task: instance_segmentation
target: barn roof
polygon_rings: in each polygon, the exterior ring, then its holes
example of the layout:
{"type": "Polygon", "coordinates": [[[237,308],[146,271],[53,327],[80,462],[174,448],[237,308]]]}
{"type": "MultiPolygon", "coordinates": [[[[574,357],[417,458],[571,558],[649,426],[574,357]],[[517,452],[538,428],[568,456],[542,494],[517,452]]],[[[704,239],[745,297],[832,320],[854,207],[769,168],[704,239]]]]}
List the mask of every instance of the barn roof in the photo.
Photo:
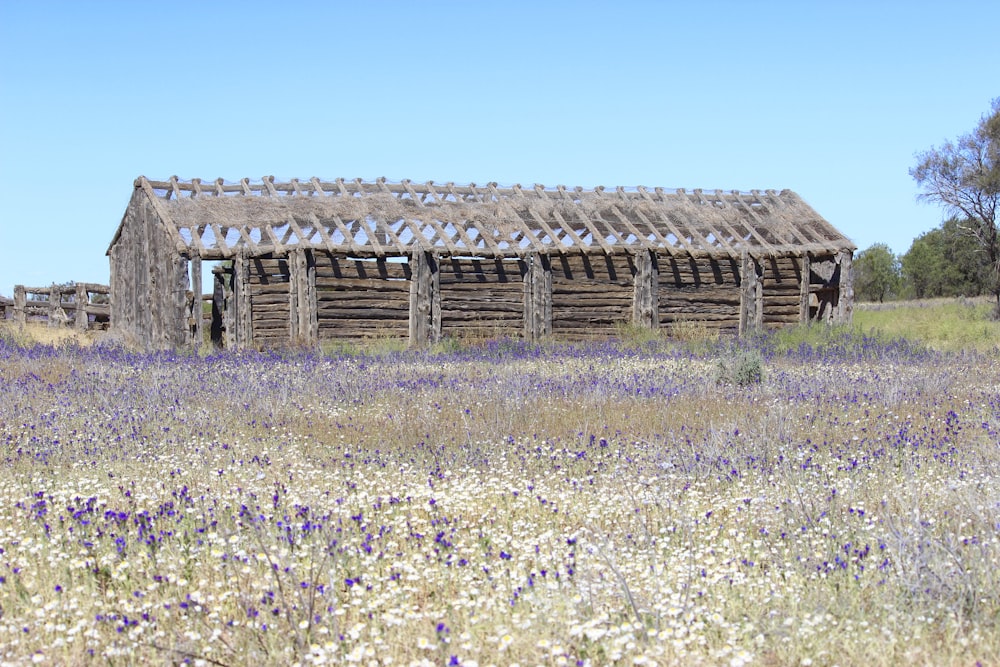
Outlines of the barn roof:
{"type": "Polygon", "coordinates": [[[181,254],[221,260],[241,252],[282,254],[296,248],[314,248],[361,257],[405,255],[420,250],[455,256],[508,257],[531,253],[633,253],[643,248],[670,255],[702,257],[735,257],[746,251],[756,257],[834,253],[856,247],[792,191],[713,191],[634,187],[603,188],[531,187],[400,181],[292,179],[283,183],[268,175],[259,181],[183,180],[152,181],[140,176],[134,185],[149,197],[181,254]]]}

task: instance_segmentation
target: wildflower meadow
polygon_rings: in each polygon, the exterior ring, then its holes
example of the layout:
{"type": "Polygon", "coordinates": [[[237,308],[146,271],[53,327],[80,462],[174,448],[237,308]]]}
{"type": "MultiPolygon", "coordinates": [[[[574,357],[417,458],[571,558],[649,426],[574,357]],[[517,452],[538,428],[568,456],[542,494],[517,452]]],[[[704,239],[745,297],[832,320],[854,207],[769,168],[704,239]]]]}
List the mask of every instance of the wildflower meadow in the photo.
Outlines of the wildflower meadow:
{"type": "Polygon", "coordinates": [[[779,349],[766,338],[750,344],[758,368],[744,381],[730,381],[717,369],[747,349],[731,340],[700,346],[608,343],[534,346],[496,340],[441,352],[136,354],[114,344],[40,346],[0,335],[0,664],[5,665],[752,665],[1000,665],[1000,367],[994,354],[933,351],[849,334],[818,346],[779,349]]]}

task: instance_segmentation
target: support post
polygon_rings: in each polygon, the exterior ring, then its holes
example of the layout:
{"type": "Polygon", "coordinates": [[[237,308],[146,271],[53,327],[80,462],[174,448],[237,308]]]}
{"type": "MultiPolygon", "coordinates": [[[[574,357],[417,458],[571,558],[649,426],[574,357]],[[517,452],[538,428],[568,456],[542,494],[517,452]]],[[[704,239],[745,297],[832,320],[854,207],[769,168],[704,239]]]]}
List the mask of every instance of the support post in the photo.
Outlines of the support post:
{"type": "Polygon", "coordinates": [[[191,319],[193,315],[195,302],[194,295],[191,290],[188,260],[182,256],[168,257],[168,265],[173,273],[170,277],[173,286],[172,291],[173,298],[168,305],[166,322],[167,347],[174,349],[186,348],[190,345],[192,337],[191,328],[191,319]]]}
{"type": "Polygon", "coordinates": [[[290,252],[288,257],[289,273],[289,305],[291,341],[296,344],[311,345],[318,342],[317,327],[312,323],[316,322],[315,265],[311,250],[297,249],[290,252]]]}
{"type": "Polygon", "coordinates": [[[527,258],[528,269],[524,284],[524,338],[530,342],[538,342],[552,333],[552,277],[550,257],[546,254],[530,253],[527,258]]]}
{"type": "Polygon", "coordinates": [[[22,285],[16,285],[14,288],[14,305],[13,318],[15,322],[22,325],[26,324],[26,301],[27,303],[25,287],[22,285]]]}
{"type": "Polygon", "coordinates": [[[439,281],[438,260],[430,253],[417,250],[410,256],[411,279],[410,288],[409,323],[409,343],[411,347],[421,347],[439,340],[441,332],[440,287],[439,281]]]}
{"type": "Polygon", "coordinates": [[[48,313],[48,319],[47,326],[50,328],[55,328],[60,326],[68,319],[61,307],[61,288],[54,283],[52,283],[49,290],[48,313]]]}
{"type": "Polygon", "coordinates": [[[742,336],[761,327],[763,318],[762,285],[758,275],[758,267],[756,261],[744,249],[741,260],[741,293],[739,335],[742,336]]]}
{"type": "Polygon", "coordinates": [[[87,309],[89,302],[88,294],[85,283],[77,283],[75,286],[75,302],[76,306],[75,315],[75,328],[79,331],[85,331],[88,329],[89,321],[87,309]]]}
{"type": "Polygon", "coordinates": [[[240,349],[250,347],[253,343],[252,320],[249,275],[249,259],[243,249],[233,257],[232,292],[232,297],[227,305],[231,307],[230,326],[227,330],[227,338],[231,340],[233,348],[240,349]],[[230,327],[233,332],[228,334],[230,327]]]}
{"type": "Polygon", "coordinates": [[[804,254],[800,261],[800,311],[799,316],[800,324],[808,324],[810,321],[810,302],[811,288],[810,284],[811,268],[810,258],[808,254],[804,254]]]}
{"type": "Polygon", "coordinates": [[[840,279],[838,289],[837,324],[851,324],[853,319],[854,294],[853,283],[853,268],[852,264],[853,254],[851,250],[842,250],[837,257],[840,265],[840,279]]]}
{"type": "Polygon", "coordinates": [[[203,340],[203,310],[202,287],[202,261],[199,254],[195,254],[191,260],[191,290],[194,296],[193,310],[192,314],[193,320],[193,326],[191,332],[192,339],[191,343],[194,350],[198,350],[203,340]]]}
{"type": "Polygon", "coordinates": [[[643,249],[637,252],[635,259],[636,271],[634,278],[633,307],[633,323],[637,326],[652,329],[658,329],[658,268],[655,255],[653,251],[643,249]]]}
{"type": "Polygon", "coordinates": [[[308,338],[311,343],[315,344],[319,342],[318,307],[318,298],[316,284],[316,256],[313,250],[306,250],[307,268],[307,288],[308,325],[309,329],[308,338]]]}
{"type": "Polygon", "coordinates": [[[222,267],[217,267],[213,272],[213,283],[212,316],[210,331],[210,337],[213,347],[217,350],[222,348],[225,344],[223,335],[228,317],[226,306],[226,287],[225,282],[226,274],[222,267]]]}

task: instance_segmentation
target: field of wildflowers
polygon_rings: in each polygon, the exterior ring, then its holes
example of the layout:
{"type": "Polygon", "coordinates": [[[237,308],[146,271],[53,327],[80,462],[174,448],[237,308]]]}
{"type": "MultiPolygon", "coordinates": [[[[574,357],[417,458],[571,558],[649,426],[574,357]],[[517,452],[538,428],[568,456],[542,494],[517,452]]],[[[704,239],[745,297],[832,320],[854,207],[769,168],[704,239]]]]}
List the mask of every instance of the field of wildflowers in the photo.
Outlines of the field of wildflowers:
{"type": "Polygon", "coordinates": [[[612,344],[540,347],[498,341],[452,352],[338,356],[317,354],[138,355],[108,343],[88,347],[31,345],[0,335],[0,664],[387,665],[793,665],[1000,664],[1000,370],[994,356],[938,353],[851,336],[778,353],[766,339],[755,343],[764,375],[745,385],[717,382],[716,367],[735,345],[724,339],[706,349],[612,344]]]}

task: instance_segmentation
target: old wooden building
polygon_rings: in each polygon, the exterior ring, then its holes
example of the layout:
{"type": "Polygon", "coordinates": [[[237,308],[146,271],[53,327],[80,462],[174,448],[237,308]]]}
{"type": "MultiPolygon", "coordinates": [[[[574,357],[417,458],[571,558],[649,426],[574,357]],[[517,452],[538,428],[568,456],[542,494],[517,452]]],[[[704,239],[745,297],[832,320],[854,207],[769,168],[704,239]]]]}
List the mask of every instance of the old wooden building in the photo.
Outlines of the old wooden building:
{"type": "Polygon", "coordinates": [[[664,329],[685,321],[735,331],[812,321],[850,321],[852,309],[851,262],[855,246],[793,192],[676,190],[644,187],[583,188],[374,181],[264,178],[260,181],[149,180],[140,176],[109,250],[112,327],[146,348],[177,348],[202,340],[202,277],[214,276],[212,334],[216,341],[234,348],[311,344],[324,339],[403,336],[416,345],[464,335],[567,339],[613,336],[624,324],[664,329]]]}

